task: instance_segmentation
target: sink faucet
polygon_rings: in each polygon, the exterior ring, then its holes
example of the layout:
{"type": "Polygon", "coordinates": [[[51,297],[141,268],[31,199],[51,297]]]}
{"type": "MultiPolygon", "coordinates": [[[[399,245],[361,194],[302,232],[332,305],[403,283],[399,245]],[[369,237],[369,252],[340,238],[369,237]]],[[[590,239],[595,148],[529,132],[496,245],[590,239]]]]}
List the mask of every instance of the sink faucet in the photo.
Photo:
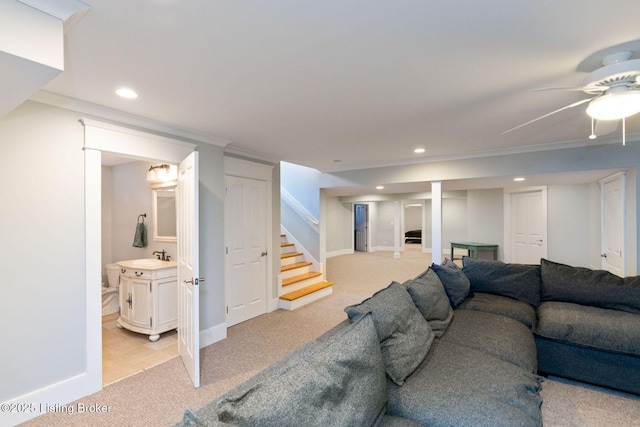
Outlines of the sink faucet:
{"type": "Polygon", "coordinates": [[[168,261],[169,257],[167,256],[166,255],[166,251],[164,250],[160,251],[155,251],[151,254],[153,255],[157,255],[157,259],[164,261],[168,261]]]}

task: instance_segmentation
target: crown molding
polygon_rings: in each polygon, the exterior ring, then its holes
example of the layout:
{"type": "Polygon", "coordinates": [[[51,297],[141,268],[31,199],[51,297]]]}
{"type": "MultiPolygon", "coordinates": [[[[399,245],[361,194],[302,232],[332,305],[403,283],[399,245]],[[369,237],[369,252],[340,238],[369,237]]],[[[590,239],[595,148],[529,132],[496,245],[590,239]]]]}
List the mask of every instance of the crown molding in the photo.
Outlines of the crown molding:
{"type": "Polygon", "coordinates": [[[63,21],[64,29],[65,32],[73,26],[77,22],[88,12],[91,10],[92,7],[78,0],[17,0],[17,1],[33,8],[63,21]]]}
{"type": "Polygon", "coordinates": [[[29,99],[29,100],[65,109],[95,117],[99,119],[112,121],[116,124],[122,124],[135,127],[141,130],[146,130],[151,131],[175,138],[181,139],[187,142],[205,143],[225,148],[231,141],[223,138],[207,135],[176,127],[157,121],[88,102],[72,98],[46,91],[41,90],[29,99]]]}

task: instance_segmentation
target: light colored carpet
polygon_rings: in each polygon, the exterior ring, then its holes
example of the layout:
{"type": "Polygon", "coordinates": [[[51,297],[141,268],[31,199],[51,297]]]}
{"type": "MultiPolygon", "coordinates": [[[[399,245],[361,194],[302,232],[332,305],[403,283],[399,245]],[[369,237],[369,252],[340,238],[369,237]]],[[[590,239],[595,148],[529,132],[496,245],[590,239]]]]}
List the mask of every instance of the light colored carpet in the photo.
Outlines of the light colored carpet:
{"type": "MultiPolygon", "coordinates": [[[[359,253],[331,258],[327,263],[328,279],[335,282],[333,295],[294,311],[278,310],[229,328],[227,339],[207,347],[201,351],[201,388],[194,389],[179,358],[175,358],[138,374],[106,387],[102,391],[69,405],[75,412],[71,415],[64,413],[49,413],[23,424],[29,426],[169,426],[179,421],[186,408],[199,408],[294,349],[315,338],[346,318],[343,307],[359,302],[376,291],[385,287],[393,280],[402,282],[424,271],[431,261],[430,256],[419,251],[419,246],[410,245],[400,259],[394,259],[390,252],[359,253]],[[110,407],[107,413],[77,413],[80,405],[104,405],[110,407]]],[[[545,426],[579,427],[614,426],[640,426],[640,397],[548,379],[543,384],[543,414],[545,426]]]]}

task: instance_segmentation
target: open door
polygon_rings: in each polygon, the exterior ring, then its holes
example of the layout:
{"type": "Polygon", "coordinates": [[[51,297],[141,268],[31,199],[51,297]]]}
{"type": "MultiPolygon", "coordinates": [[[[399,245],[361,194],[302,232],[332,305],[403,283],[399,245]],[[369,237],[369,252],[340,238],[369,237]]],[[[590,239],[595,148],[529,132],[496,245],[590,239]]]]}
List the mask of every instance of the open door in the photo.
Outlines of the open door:
{"type": "Polygon", "coordinates": [[[200,383],[199,348],[199,279],[199,256],[198,179],[198,152],[193,152],[178,166],[177,203],[177,233],[178,243],[177,247],[178,281],[178,347],[180,355],[195,387],[199,387],[200,383]]]}
{"type": "Polygon", "coordinates": [[[368,228],[368,205],[364,204],[354,204],[354,227],[355,237],[354,235],[355,248],[354,246],[355,251],[359,251],[368,252],[367,226],[368,228]]]}

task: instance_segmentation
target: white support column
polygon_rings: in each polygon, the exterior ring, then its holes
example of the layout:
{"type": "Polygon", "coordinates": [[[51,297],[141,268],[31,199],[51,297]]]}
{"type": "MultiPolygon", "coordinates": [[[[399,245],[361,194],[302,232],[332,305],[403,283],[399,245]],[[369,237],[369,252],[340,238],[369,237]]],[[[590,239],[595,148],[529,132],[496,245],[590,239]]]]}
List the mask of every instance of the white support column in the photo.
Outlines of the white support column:
{"type": "Polygon", "coordinates": [[[438,264],[442,263],[442,186],[440,181],[435,182],[431,182],[432,204],[432,262],[438,264]]]}
{"type": "Polygon", "coordinates": [[[393,254],[394,259],[400,259],[401,239],[401,213],[402,205],[401,201],[395,201],[394,204],[394,256],[393,254]]]}

